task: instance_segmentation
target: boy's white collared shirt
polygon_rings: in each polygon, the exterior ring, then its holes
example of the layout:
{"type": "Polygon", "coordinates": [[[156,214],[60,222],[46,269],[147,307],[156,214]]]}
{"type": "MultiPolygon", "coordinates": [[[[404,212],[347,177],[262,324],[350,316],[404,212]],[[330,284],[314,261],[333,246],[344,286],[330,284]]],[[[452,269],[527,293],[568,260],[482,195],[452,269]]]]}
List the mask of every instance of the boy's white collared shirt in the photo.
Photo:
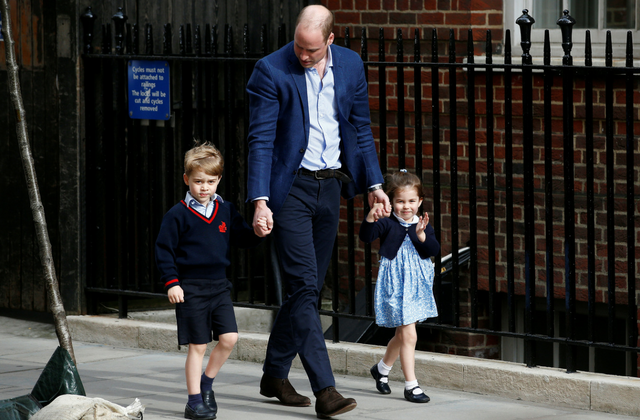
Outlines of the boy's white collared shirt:
{"type": "Polygon", "coordinates": [[[215,192],[210,201],[205,206],[199,202],[187,191],[185,198],[185,202],[188,207],[192,208],[202,215],[207,218],[211,217],[215,206],[214,200],[220,200],[221,203],[225,201],[218,195],[215,192]]]}

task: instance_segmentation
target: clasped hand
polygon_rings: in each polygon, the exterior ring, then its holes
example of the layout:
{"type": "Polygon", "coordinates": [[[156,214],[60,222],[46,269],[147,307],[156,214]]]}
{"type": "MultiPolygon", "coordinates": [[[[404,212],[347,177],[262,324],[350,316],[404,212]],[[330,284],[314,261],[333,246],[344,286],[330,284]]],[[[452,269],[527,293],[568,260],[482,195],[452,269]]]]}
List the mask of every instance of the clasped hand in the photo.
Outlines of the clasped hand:
{"type": "MultiPolygon", "coordinates": [[[[377,201],[377,198],[374,198],[374,201],[370,211],[366,219],[367,222],[371,223],[375,222],[380,219],[389,216],[389,212],[385,214],[384,205],[383,203],[377,201]]],[[[416,225],[416,232],[418,239],[423,243],[426,239],[425,229],[429,223],[429,216],[427,212],[424,212],[424,215],[419,217],[418,223],[416,225]]]]}
{"type": "Polygon", "coordinates": [[[271,211],[267,205],[265,200],[257,200],[254,202],[255,206],[254,217],[252,226],[256,235],[260,237],[264,237],[271,233],[273,226],[273,215],[271,211]]]}

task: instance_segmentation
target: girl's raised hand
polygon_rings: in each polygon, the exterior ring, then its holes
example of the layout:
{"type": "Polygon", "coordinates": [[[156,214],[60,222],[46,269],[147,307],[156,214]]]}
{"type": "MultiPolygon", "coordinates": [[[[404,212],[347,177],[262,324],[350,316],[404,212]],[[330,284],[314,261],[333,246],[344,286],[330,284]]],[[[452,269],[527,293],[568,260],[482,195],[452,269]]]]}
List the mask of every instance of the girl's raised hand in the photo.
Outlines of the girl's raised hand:
{"type": "Polygon", "coordinates": [[[420,217],[418,222],[416,225],[416,232],[419,240],[423,243],[426,238],[426,235],[425,235],[424,231],[429,222],[429,217],[427,212],[425,212],[423,216],[420,217]]]}

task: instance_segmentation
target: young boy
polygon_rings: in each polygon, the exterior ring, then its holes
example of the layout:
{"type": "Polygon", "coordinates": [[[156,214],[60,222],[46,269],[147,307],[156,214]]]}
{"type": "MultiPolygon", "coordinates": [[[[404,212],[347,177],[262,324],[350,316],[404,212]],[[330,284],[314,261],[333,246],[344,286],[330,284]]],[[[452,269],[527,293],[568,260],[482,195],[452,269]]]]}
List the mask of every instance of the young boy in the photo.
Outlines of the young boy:
{"type": "MultiPolygon", "coordinates": [[[[226,278],[225,268],[229,265],[229,245],[248,247],[257,245],[261,240],[247,224],[231,203],[225,201],[216,193],[223,171],[223,156],[213,145],[206,143],[190,150],[185,154],[183,179],[189,189],[184,200],[174,206],[164,216],[155,246],[156,262],[170,302],[176,304],[176,314],[179,345],[189,345],[185,368],[188,396],[184,417],[188,419],[216,419],[217,409],[211,383],[230,354],[237,340],[237,327],[230,295],[231,283],[226,278]],[[213,339],[219,341],[211,353],[204,373],[202,373],[202,364],[207,345],[213,339]]],[[[268,232],[265,218],[258,223],[265,236],[268,232]]]]}

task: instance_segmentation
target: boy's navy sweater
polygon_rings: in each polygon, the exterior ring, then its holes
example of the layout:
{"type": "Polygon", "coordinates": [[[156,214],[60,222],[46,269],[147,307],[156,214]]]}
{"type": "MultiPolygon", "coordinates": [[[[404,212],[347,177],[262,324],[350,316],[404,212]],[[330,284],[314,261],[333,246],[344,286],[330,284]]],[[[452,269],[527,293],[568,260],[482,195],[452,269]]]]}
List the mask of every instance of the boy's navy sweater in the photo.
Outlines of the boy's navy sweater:
{"type": "Polygon", "coordinates": [[[214,280],[226,278],[226,267],[230,264],[229,257],[229,251],[230,245],[246,248],[257,245],[262,239],[255,234],[252,228],[248,225],[230,202],[215,199],[215,208],[210,218],[207,218],[188,206],[183,200],[167,212],[163,219],[155,246],[156,263],[161,275],[161,279],[166,289],[179,285],[181,279],[210,279],[214,280]]]}
{"type": "Polygon", "coordinates": [[[395,216],[380,219],[372,223],[367,222],[366,219],[362,222],[359,233],[359,237],[363,242],[368,243],[373,242],[375,239],[380,238],[380,255],[385,257],[390,260],[394,259],[406,235],[408,234],[414,246],[423,260],[437,255],[440,249],[440,245],[436,239],[434,229],[429,223],[424,230],[426,237],[425,241],[421,242],[417,236],[415,223],[406,228],[401,225],[395,216]]]}

